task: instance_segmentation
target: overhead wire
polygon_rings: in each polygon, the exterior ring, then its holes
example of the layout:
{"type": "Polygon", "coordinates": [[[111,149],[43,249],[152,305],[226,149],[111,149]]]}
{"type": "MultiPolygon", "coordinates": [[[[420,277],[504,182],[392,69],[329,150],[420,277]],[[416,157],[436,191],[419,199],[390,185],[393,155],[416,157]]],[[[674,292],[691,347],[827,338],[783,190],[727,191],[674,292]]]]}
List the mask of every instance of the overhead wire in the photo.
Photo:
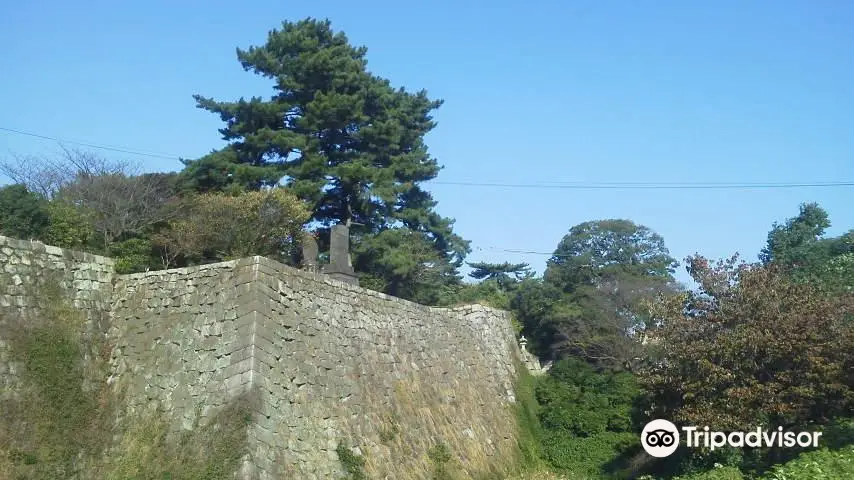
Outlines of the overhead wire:
{"type": "MultiPolygon", "coordinates": [[[[590,190],[603,189],[607,190],[624,189],[762,189],[826,187],[854,187],[854,181],[814,182],[784,182],[780,183],[766,182],[597,182],[583,181],[561,182],[509,183],[430,180],[429,184],[436,185],[474,187],[548,189],[571,189],[590,190]]],[[[131,148],[65,139],[57,137],[0,126],[0,131],[63,143],[73,144],[97,149],[147,157],[174,160],[180,160],[181,156],[163,153],[149,152],[131,148]]],[[[515,252],[524,253],[546,254],[539,252],[515,252]]]]}

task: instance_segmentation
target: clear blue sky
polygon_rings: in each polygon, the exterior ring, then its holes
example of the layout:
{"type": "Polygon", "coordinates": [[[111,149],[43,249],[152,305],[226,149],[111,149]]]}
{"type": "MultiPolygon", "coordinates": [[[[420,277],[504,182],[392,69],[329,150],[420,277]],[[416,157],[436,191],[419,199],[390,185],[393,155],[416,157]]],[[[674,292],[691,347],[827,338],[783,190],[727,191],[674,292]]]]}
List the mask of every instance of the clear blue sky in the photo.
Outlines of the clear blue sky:
{"type": "MultiPolygon", "coordinates": [[[[3,69],[0,75],[0,126],[74,140],[194,158],[222,145],[217,117],[196,108],[190,95],[198,93],[224,100],[272,93],[269,83],[241,70],[234,48],[262,44],[269,29],[308,16],[328,18],[356,44],[367,46],[370,70],[412,90],[423,88],[446,103],[435,115],[440,126],[427,138],[431,151],[445,167],[437,180],[507,183],[566,182],[757,182],[854,181],[854,3],[843,1],[608,1],[460,2],[438,1],[403,7],[407,2],[220,2],[216,1],[70,2],[36,1],[7,3],[0,18],[3,69]]],[[[431,185],[442,215],[457,218],[456,231],[473,243],[472,261],[528,261],[541,272],[547,256],[506,253],[496,248],[551,252],[570,226],[591,219],[628,218],[660,232],[677,259],[696,252],[719,258],[738,251],[753,261],[772,223],[796,215],[799,202],[817,201],[829,211],[834,235],[854,227],[854,187],[765,190],[520,190],[431,185]]],[[[0,131],[0,154],[55,153],[56,144],[0,131]]],[[[151,172],[180,169],[178,161],[116,155],[142,161],[151,172]]]]}

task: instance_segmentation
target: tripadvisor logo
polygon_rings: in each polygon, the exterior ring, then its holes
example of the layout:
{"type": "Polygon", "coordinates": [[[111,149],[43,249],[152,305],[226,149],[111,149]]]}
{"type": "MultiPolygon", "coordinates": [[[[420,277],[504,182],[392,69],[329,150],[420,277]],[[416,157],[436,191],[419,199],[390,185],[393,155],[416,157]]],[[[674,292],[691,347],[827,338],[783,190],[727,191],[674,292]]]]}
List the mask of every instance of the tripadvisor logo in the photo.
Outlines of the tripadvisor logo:
{"type": "MultiPolygon", "coordinates": [[[[737,431],[729,432],[713,431],[707,426],[700,428],[693,426],[681,427],[685,440],[685,446],[693,448],[708,448],[713,451],[717,448],[728,446],[733,447],[812,447],[816,449],[821,432],[800,432],[784,431],[782,426],[774,430],[764,430],[761,426],[749,432],[737,431]]],[[[651,456],[661,458],[671,455],[678,448],[680,441],[680,430],[671,422],[661,419],[657,419],[648,423],[644,428],[641,434],[641,442],[644,449],[651,456]]]]}
{"type": "Polygon", "coordinates": [[[671,455],[678,448],[680,435],[676,426],[667,420],[657,419],[648,423],[644,428],[641,435],[641,442],[643,447],[647,453],[654,457],[662,458],[671,455]]]}

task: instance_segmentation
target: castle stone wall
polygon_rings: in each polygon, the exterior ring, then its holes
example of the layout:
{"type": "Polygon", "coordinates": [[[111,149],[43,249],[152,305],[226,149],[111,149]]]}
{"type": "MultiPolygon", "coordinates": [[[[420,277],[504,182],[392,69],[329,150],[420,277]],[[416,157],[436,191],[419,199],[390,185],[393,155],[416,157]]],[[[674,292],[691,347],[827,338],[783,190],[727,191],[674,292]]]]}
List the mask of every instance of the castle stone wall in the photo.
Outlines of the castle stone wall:
{"type": "Polygon", "coordinates": [[[429,308],[313,274],[299,271],[261,257],[186,269],[121,276],[116,283],[112,335],[119,341],[114,351],[117,375],[129,377],[135,403],[156,402],[177,421],[189,428],[200,405],[208,412],[253,387],[261,393],[260,408],[250,429],[250,451],[244,478],[335,478],[342,473],[335,449],[342,442],[365,455],[372,478],[428,478],[432,468],[426,452],[441,442],[474,474],[509,460],[515,445],[515,426],[512,415],[515,341],[506,313],[477,306],[449,309],[429,308]]]}
{"type": "MultiPolygon", "coordinates": [[[[325,275],[299,271],[261,257],[188,268],[115,276],[111,259],[0,237],[0,305],[26,312],[39,300],[28,296],[25,286],[37,275],[57,275],[66,294],[107,334],[112,345],[110,382],[123,389],[127,416],[156,405],[168,416],[174,428],[189,428],[247,390],[260,395],[249,430],[249,454],[238,477],[245,479],[305,479],[338,478],[343,474],[335,448],[343,443],[365,457],[369,478],[431,479],[430,448],[443,443],[452,455],[452,466],[472,477],[511,465],[516,448],[513,388],[519,352],[507,313],[475,305],[452,309],[430,308],[331,279],[325,275]]],[[[14,377],[3,360],[0,375],[8,385],[14,377]]]]}
{"type": "MultiPolygon", "coordinates": [[[[0,331],[7,326],[12,315],[32,319],[37,318],[39,309],[45,307],[44,298],[40,296],[43,290],[58,287],[77,309],[85,313],[86,321],[81,327],[81,335],[104,335],[108,327],[108,317],[114,274],[114,262],[110,258],[79,252],[67,250],[33,241],[18,240],[0,235],[0,331]]],[[[0,333],[0,397],[14,394],[17,387],[19,366],[10,360],[8,345],[0,333]]]]}

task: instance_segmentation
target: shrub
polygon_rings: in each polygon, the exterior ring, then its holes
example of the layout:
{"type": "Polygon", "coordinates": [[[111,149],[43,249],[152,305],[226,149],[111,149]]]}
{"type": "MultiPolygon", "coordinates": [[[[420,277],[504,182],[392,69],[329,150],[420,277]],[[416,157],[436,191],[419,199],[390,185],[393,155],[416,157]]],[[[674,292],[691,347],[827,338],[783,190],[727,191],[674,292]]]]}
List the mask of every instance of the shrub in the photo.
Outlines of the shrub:
{"type": "Polygon", "coordinates": [[[355,454],[352,450],[342,443],[337,446],[336,452],[346,474],[345,480],[366,480],[367,478],[364,468],[366,461],[362,456],[355,454]]]}
{"type": "Polygon", "coordinates": [[[560,471],[578,476],[598,477],[602,475],[611,476],[624,467],[623,463],[631,452],[637,449],[639,440],[632,421],[636,414],[633,406],[640,392],[634,377],[628,373],[598,372],[587,363],[573,359],[559,361],[540,382],[536,389],[537,399],[541,406],[539,416],[543,431],[542,444],[543,456],[549,464],[560,471]]]}
{"type": "Polygon", "coordinates": [[[767,480],[797,480],[801,479],[824,480],[854,478],[854,446],[849,446],[839,450],[832,451],[825,448],[804,453],[797,458],[782,465],[776,465],[763,478],[767,480]]]}
{"type": "Polygon", "coordinates": [[[142,238],[132,238],[115,244],[111,246],[110,251],[115,260],[115,267],[116,273],[123,274],[142,272],[149,268],[157,263],[152,254],[152,244],[150,240],[142,238]]]}

